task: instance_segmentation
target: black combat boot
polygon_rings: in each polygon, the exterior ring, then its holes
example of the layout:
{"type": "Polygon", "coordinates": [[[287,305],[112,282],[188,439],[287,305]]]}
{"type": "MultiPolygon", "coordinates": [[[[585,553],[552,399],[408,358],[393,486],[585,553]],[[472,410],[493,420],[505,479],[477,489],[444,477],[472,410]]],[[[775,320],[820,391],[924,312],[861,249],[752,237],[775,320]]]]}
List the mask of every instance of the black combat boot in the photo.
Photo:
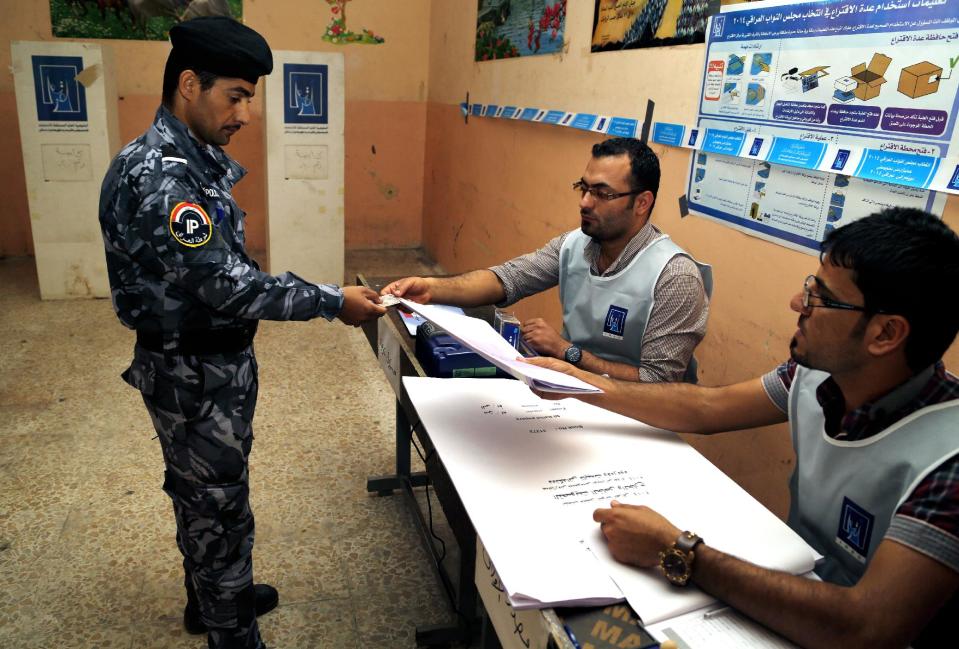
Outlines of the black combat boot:
{"type": "MultiPolygon", "coordinates": [[[[188,602],[184,610],[184,627],[189,634],[200,634],[207,633],[208,629],[201,618],[198,600],[190,579],[186,576],[185,581],[188,602]]],[[[255,598],[255,609],[257,617],[271,611],[278,606],[278,591],[272,586],[265,584],[254,584],[255,598]]]]}

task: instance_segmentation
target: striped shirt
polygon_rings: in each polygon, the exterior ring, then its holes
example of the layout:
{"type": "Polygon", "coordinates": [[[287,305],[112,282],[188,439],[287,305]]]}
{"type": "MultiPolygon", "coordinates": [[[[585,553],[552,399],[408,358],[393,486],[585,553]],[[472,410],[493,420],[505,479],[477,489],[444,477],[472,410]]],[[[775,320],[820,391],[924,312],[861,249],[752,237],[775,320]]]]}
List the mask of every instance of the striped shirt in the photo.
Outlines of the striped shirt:
{"type": "MultiPolygon", "coordinates": [[[[681,381],[695,348],[704,337],[708,315],[708,300],[699,271],[695,263],[686,255],[677,255],[668,262],[657,281],[654,291],[654,302],[643,337],[640,363],[638,370],[640,380],[646,382],[681,381]]],[[[513,259],[500,265],[489,268],[503,282],[506,298],[499,306],[508,306],[524,298],[556,286],[559,281],[559,266],[560,250],[569,232],[556,237],[539,250],[513,259]]],[[[600,245],[592,240],[585,246],[584,257],[590,265],[592,274],[606,277],[615,275],[627,267],[637,254],[662,233],[649,222],[628,242],[618,258],[601,274],[597,268],[600,252],[600,245]]]]}

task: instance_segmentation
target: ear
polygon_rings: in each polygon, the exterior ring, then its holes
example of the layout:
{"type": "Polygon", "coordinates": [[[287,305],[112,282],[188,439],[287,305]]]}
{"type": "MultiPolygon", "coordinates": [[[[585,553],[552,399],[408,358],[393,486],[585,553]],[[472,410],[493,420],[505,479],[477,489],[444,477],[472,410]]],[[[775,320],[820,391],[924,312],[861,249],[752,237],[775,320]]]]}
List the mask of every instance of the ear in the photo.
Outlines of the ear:
{"type": "Polygon", "coordinates": [[[647,220],[651,216],[650,212],[654,201],[654,197],[651,191],[647,190],[635,196],[633,207],[635,217],[647,220]]]}
{"type": "Polygon", "coordinates": [[[178,92],[181,97],[188,102],[195,100],[201,91],[201,86],[200,81],[195,72],[189,69],[185,69],[180,74],[178,81],[178,92]]]}
{"type": "Polygon", "coordinates": [[[910,323],[903,316],[892,314],[875,314],[867,327],[867,350],[875,356],[884,356],[899,351],[904,351],[905,344],[911,331],[910,323]]]}

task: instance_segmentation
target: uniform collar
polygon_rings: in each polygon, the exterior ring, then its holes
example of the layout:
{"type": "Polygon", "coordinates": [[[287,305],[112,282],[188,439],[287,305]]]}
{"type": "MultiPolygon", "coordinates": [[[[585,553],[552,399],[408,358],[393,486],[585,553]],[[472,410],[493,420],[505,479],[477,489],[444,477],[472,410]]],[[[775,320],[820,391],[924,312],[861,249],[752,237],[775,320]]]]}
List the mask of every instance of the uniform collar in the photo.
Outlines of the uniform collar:
{"type": "Polygon", "coordinates": [[[231,186],[240,180],[247,172],[244,168],[225,153],[221,147],[200,142],[190,131],[188,127],[171,113],[165,106],[161,105],[158,109],[152,126],[163,141],[173,147],[191,163],[199,169],[205,169],[214,176],[213,180],[219,180],[225,176],[231,186]]]}
{"type": "MultiPolygon", "coordinates": [[[[618,272],[641,250],[648,246],[654,238],[660,234],[659,230],[648,220],[643,226],[626,245],[616,260],[612,262],[603,275],[608,276],[618,272]]],[[[588,262],[593,273],[598,275],[597,268],[600,252],[600,244],[594,239],[590,238],[583,251],[584,258],[588,262]]]]}

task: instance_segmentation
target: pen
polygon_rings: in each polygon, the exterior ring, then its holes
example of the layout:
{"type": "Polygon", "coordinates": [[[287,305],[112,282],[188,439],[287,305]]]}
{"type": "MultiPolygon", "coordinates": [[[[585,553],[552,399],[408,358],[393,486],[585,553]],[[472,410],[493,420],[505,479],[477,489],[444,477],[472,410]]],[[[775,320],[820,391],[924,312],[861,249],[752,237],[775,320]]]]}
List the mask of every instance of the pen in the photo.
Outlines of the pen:
{"type": "Polygon", "coordinates": [[[571,641],[574,649],[582,649],[582,647],[578,641],[572,630],[571,630],[569,626],[564,624],[563,627],[571,641]]]}

